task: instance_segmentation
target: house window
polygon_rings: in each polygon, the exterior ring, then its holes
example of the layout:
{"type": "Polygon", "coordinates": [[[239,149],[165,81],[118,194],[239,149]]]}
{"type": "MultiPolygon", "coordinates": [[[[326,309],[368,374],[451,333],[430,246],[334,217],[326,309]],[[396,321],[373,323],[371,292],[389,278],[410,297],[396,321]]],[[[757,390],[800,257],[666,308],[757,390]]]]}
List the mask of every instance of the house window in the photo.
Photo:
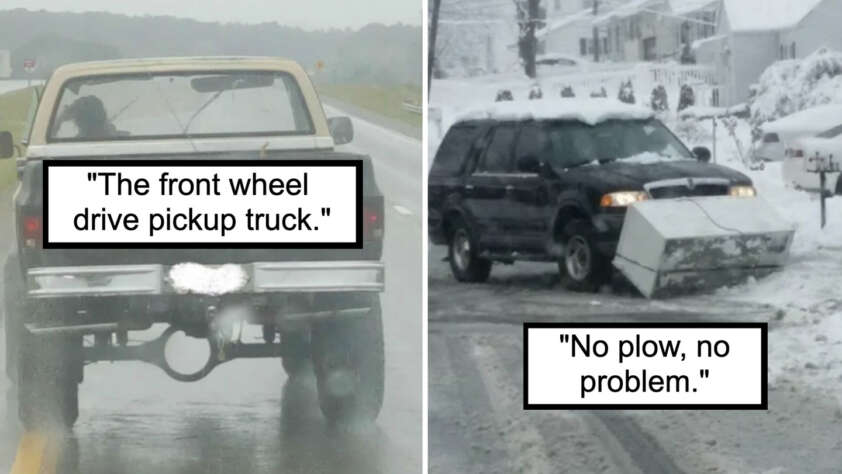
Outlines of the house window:
{"type": "Polygon", "coordinates": [[[780,47],[779,55],[779,59],[782,60],[786,58],[785,48],[783,44],[781,44],[780,47]]]}
{"type": "Polygon", "coordinates": [[[650,37],[643,40],[644,56],[644,61],[654,61],[656,58],[656,37],[650,37]]]}
{"type": "Polygon", "coordinates": [[[620,49],[621,40],[620,31],[620,27],[618,24],[615,28],[615,51],[619,53],[621,48],[620,49]]]}
{"type": "Polygon", "coordinates": [[[796,57],[796,43],[794,42],[792,42],[790,46],[790,55],[792,59],[795,59],[796,57]]]}
{"type": "Polygon", "coordinates": [[[588,53],[588,40],[585,38],[580,38],[580,55],[585,57],[588,53]]]}

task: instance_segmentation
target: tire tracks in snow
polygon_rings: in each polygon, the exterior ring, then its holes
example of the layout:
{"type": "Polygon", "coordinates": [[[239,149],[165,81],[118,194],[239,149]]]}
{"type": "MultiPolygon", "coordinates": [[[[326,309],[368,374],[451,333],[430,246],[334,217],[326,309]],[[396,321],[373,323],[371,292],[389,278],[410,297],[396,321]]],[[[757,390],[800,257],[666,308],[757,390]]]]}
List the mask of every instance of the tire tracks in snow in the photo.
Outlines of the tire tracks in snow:
{"type": "Polygon", "coordinates": [[[430,439],[454,440],[459,438],[472,440],[472,446],[446,441],[430,446],[431,472],[517,472],[532,473],[581,472],[669,474],[682,472],[653,438],[628,417],[617,412],[523,411],[522,344],[517,332],[505,326],[468,324],[461,326],[431,322],[430,347],[430,439]],[[462,411],[458,413],[443,413],[438,409],[443,406],[462,411]],[[468,453],[460,457],[457,451],[467,449],[468,453]]]}

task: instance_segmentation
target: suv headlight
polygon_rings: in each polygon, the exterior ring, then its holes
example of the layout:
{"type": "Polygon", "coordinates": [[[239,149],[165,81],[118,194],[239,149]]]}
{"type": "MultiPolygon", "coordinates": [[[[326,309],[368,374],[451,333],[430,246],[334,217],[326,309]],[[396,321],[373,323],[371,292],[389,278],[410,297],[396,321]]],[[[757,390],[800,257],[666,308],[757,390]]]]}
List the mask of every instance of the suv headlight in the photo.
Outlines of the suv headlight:
{"type": "Polygon", "coordinates": [[[736,186],[731,186],[729,190],[729,195],[735,197],[755,197],[757,193],[753,186],[741,185],[736,186]]]}
{"type": "Polygon", "coordinates": [[[603,195],[600,201],[600,207],[626,207],[634,203],[648,199],[648,193],[641,191],[623,191],[621,192],[616,192],[603,195]]]}

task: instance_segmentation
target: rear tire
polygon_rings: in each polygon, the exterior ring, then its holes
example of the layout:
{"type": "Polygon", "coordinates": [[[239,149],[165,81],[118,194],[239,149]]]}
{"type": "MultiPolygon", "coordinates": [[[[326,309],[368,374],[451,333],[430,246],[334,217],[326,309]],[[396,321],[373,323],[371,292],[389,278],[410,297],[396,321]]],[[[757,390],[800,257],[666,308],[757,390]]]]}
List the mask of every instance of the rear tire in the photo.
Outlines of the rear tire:
{"type": "Polygon", "coordinates": [[[282,359],[282,364],[286,373],[290,378],[299,376],[309,371],[311,367],[311,363],[309,353],[309,346],[308,335],[306,331],[297,331],[293,332],[281,332],[281,343],[288,352],[282,359]]]}
{"type": "Polygon", "coordinates": [[[24,288],[19,261],[17,254],[9,254],[6,260],[4,270],[3,302],[6,361],[6,374],[10,381],[17,385],[17,378],[20,342],[23,330],[23,311],[22,302],[24,298],[24,288]]]}
{"type": "Polygon", "coordinates": [[[374,296],[369,314],[354,319],[325,321],[314,324],[312,335],[313,362],[321,411],[331,424],[355,421],[374,422],[382,407],[384,388],[384,347],[380,299],[374,296]]]}
{"type": "Polygon", "coordinates": [[[577,219],[570,222],[565,226],[562,237],[564,245],[564,250],[558,264],[561,277],[562,286],[571,291],[584,292],[597,292],[602,285],[609,282],[611,275],[610,263],[607,258],[598,252],[595,245],[595,237],[596,231],[592,224],[585,220],[577,219]]]}
{"type": "Polygon", "coordinates": [[[78,388],[79,382],[76,364],[81,364],[81,342],[78,337],[36,336],[25,334],[19,369],[18,402],[20,419],[26,429],[32,430],[40,428],[71,428],[78,418],[78,388]]]}
{"type": "Polygon", "coordinates": [[[484,282],[488,280],[492,266],[492,261],[479,257],[478,250],[478,245],[471,231],[465,223],[460,220],[455,225],[450,233],[448,241],[448,258],[453,275],[459,282],[484,282]]]}

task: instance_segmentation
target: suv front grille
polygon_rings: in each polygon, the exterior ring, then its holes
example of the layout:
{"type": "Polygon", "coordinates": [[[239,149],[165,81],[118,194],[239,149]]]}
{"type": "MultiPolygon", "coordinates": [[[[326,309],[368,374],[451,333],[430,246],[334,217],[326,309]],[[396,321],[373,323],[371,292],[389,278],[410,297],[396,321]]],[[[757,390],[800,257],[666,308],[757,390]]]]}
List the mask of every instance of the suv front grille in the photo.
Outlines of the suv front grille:
{"type": "Polygon", "coordinates": [[[685,197],[708,196],[716,196],[727,195],[729,192],[729,181],[717,178],[682,178],[648,183],[645,187],[651,198],[656,199],[665,199],[685,197]]]}

